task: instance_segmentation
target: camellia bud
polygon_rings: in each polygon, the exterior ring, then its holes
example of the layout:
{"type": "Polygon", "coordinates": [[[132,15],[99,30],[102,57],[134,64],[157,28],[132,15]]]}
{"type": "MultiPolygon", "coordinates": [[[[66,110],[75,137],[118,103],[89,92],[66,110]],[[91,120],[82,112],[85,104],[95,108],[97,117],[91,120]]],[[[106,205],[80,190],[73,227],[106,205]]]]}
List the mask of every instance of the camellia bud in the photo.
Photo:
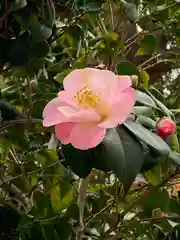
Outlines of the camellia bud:
{"type": "Polygon", "coordinates": [[[161,138],[165,139],[170,136],[174,133],[175,133],[176,129],[176,125],[175,122],[170,119],[166,118],[162,118],[164,119],[160,119],[157,123],[157,133],[161,138]]]}

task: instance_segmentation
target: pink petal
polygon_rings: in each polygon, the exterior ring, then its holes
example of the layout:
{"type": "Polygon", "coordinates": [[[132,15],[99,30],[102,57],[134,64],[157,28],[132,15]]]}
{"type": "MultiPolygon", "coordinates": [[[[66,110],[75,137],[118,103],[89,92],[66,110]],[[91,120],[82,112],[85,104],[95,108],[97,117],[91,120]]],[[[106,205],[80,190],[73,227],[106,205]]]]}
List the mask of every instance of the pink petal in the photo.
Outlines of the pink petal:
{"type": "Polygon", "coordinates": [[[62,114],[68,118],[68,122],[96,122],[100,121],[100,117],[94,109],[83,109],[83,108],[79,110],[68,106],[62,106],[57,109],[62,113],[62,114]]]}
{"type": "MultiPolygon", "coordinates": [[[[132,95],[128,93],[121,93],[119,97],[119,101],[116,104],[112,105],[111,111],[109,115],[107,120],[104,121],[97,126],[105,128],[111,128],[115,127],[119,124],[122,124],[129,116],[131,112],[132,114],[134,103],[135,105],[135,100],[133,94],[132,95]]],[[[132,93],[134,93],[133,90],[132,93]]]]}
{"type": "Polygon", "coordinates": [[[106,130],[107,129],[100,128],[95,126],[84,124],[78,124],[76,125],[75,125],[71,132],[70,141],[73,146],[78,149],[85,150],[95,147],[102,142],[105,136],[106,130]]]}
{"type": "Polygon", "coordinates": [[[59,98],[56,98],[52,100],[45,106],[43,113],[43,126],[46,126],[47,127],[55,125],[62,122],[65,122],[67,119],[63,114],[59,112],[57,108],[60,106],[60,102],[59,98]]]}
{"type": "Polygon", "coordinates": [[[71,90],[70,92],[68,91],[63,90],[59,92],[58,95],[58,96],[60,100],[61,101],[65,103],[64,105],[75,106],[73,107],[79,108],[79,106],[73,99],[74,94],[72,94],[71,90]]]}
{"type": "Polygon", "coordinates": [[[54,114],[54,112],[56,112],[58,106],[60,106],[61,102],[59,98],[58,97],[53,99],[49,102],[48,102],[43,111],[43,118],[44,118],[50,115],[54,114]]]}
{"type": "Polygon", "coordinates": [[[112,72],[108,70],[102,70],[90,68],[87,68],[87,70],[85,70],[89,72],[89,85],[96,93],[100,93],[103,101],[107,103],[106,104],[111,101],[112,97],[113,99],[114,92],[117,88],[117,83],[118,83],[116,75],[112,72]]]}
{"type": "Polygon", "coordinates": [[[124,89],[128,88],[132,85],[132,81],[130,77],[129,76],[125,76],[121,75],[123,76],[117,75],[118,83],[118,89],[119,91],[123,91],[124,89]]]}
{"type": "Polygon", "coordinates": [[[117,83],[118,83],[116,75],[112,72],[108,70],[103,70],[92,68],[85,68],[83,69],[79,69],[72,71],[69,75],[68,74],[64,80],[64,89],[70,93],[72,97],[78,90],[87,85],[91,89],[95,91],[93,92],[101,94],[101,95],[103,99],[108,101],[109,100],[113,97],[115,89],[117,89],[117,83]]]}
{"type": "Polygon", "coordinates": [[[74,123],[60,123],[62,124],[57,124],[55,127],[55,132],[57,137],[63,145],[64,144],[69,144],[70,142],[69,138],[71,134],[72,130],[73,126],[74,128],[74,123]]]}
{"type": "Polygon", "coordinates": [[[81,88],[85,85],[86,85],[87,77],[86,71],[83,69],[77,69],[75,70],[74,70],[66,76],[63,82],[64,87],[65,91],[67,91],[73,95],[73,94],[77,92],[77,90],[81,88]]]}
{"type": "Polygon", "coordinates": [[[122,92],[125,93],[126,93],[131,97],[134,102],[136,102],[136,93],[135,89],[132,88],[130,87],[126,89],[122,92]]]}

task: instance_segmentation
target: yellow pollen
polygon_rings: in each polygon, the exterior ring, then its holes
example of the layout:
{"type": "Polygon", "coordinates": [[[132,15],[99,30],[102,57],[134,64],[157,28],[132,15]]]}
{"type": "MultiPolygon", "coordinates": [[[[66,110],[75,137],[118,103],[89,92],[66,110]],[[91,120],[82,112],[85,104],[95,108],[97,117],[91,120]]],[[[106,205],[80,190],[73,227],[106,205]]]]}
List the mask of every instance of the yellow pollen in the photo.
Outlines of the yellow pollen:
{"type": "Polygon", "coordinates": [[[100,101],[100,95],[92,91],[88,86],[84,86],[84,87],[77,91],[76,95],[72,98],[77,101],[80,106],[88,108],[90,107],[95,108],[100,101]]]}

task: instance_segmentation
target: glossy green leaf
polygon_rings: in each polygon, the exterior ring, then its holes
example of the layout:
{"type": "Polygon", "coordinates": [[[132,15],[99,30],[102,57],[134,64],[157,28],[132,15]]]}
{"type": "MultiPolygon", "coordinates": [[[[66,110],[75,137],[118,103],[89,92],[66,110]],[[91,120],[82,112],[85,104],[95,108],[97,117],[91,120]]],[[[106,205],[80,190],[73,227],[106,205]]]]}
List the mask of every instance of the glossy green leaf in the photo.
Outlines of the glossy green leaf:
{"type": "Polygon", "coordinates": [[[85,151],[76,149],[70,145],[63,145],[62,148],[63,154],[67,163],[75,174],[82,178],[85,178],[91,171],[93,167],[94,162],[94,156],[91,149],[85,151]]]}
{"type": "Polygon", "coordinates": [[[58,235],[60,239],[61,240],[72,240],[76,238],[75,235],[75,233],[72,228],[69,222],[69,218],[65,217],[60,217],[62,218],[58,218],[54,223],[54,226],[58,235]]]}
{"type": "Polygon", "coordinates": [[[31,29],[30,27],[32,37],[32,41],[34,44],[39,42],[43,42],[43,41],[48,39],[51,35],[52,33],[52,29],[49,27],[45,25],[41,25],[37,20],[31,27],[31,29]]]}
{"type": "Polygon", "coordinates": [[[145,93],[141,91],[137,90],[136,91],[136,101],[141,104],[149,107],[156,108],[158,107],[156,105],[152,98],[145,93]]]}
{"type": "Polygon", "coordinates": [[[55,212],[57,212],[61,209],[61,205],[60,192],[60,185],[57,179],[54,179],[52,183],[53,183],[54,186],[52,187],[50,195],[52,207],[53,208],[55,212]]]}
{"type": "Polygon", "coordinates": [[[129,189],[135,178],[140,171],[141,166],[143,161],[144,154],[143,149],[141,145],[123,126],[117,128],[111,129],[109,129],[105,138],[103,141],[103,145],[105,150],[104,152],[104,156],[111,169],[123,184],[124,188],[124,193],[126,193],[129,189]]]}
{"type": "Polygon", "coordinates": [[[16,11],[26,6],[27,5],[27,1],[25,0],[14,0],[14,2],[10,4],[9,9],[9,13],[15,11],[16,11]]]}
{"type": "Polygon", "coordinates": [[[137,120],[138,122],[146,127],[150,128],[151,129],[156,129],[156,121],[155,121],[149,117],[143,116],[139,116],[141,115],[137,116],[137,120]]]}
{"type": "Polygon", "coordinates": [[[135,64],[134,64],[130,62],[119,62],[116,67],[116,68],[118,75],[139,75],[139,72],[135,64]]]}
{"type": "Polygon", "coordinates": [[[153,152],[152,150],[148,150],[145,154],[144,160],[142,165],[141,168],[141,173],[147,172],[152,169],[158,164],[159,160],[159,156],[158,154],[153,152]]]}
{"type": "Polygon", "coordinates": [[[143,106],[135,106],[134,108],[134,112],[136,115],[140,115],[148,117],[150,117],[154,116],[154,113],[152,108],[151,107],[143,106]]]}
{"type": "Polygon", "coordinates": [[[137,55],[141,56],[146,55],[150,55],[156,51],[157,51],[157,41],[155,36],[153,35],[145,35],[145,36],[141,42],[140,47],[137,52],[137,55]]]}
{"type": "Polygon", "coordinates": [[[166,107],[163,103],[153,96],[149,90],[146,90],[147,92],[156,104],[165,114],[169,117],[173,116],[172,112],[166,107]]]}
{"type": "MultiPolygon", "coordinates": [[[[145,172],[144,174],[149,183],[155,186],[161,181],[161,167],[159,163],[158,165],[156,161],[156,164],[154,161],[155,166],[151,169],[150,170],[145,172]]],[[[153,161],[152,158],[151,161],[153,161]]],[[[158,160],[157,158],[156,160],[158,160]]]]}
{"type": "Polygon", "coordinates": [[[140,71],[140,81],[144,88],[148,88],[149,78],[150,80],[149,74],[145,71],[140,71]]]}
{"type": "Polygon", "coordinates": [[[180,202],[174,199],[170,199],[168,209],[169,210],[174,213],[175,213],[179,215],[180,213],[180,202]]]}
{"type": "Polygon", "coordinates": [[[180,166],[180,153],[179,153],[175,151],[171,151],[169,154],[169,158],[176,164],[179,166],[180,166]]]}
{"type": "Polygon", "coordinates": [[[170,149],[166,142],[161,139],[160,137],[155,134],[151,132],[145,128],[140,124],[136,122],[129,119],[125,121],[124,124],[133,134],[141,140],[145,142],[146,144],[162,154],[166,155],[169,154],[170,150],[170,149]]]}
{"type": "Polygon", "coordinates": [[[68,75],[71,71],[71,69],[67,69],[57,74],[54,78],[54,80],[58,82],[59,83],[63,84],[63,81],[67,74],[68,75]]]}
{"type": "Polygon", "coordinates": [[[50,47],[48,43],[46,42],[48,41],[43,41],[43,42],[35,44],[31,50],[31,55],[34,56],[39,57],[37,58],[44,57],[48,54],[48,53],[50,49],[50,47]]]}
{"type": "Polygon", "coordinates": [[[151,215],[153,210],[156,209],[162,209],[160,210],[166,212],[168,208],[169,200],[169,196],[168,192],[164,190],[165,191],[161,191],[157,190],[158,191],[154,191],[144,200],[143,205],[143,207],[145,211],[146,212],[151,215]]]}
{"type": "Polygon", "coordinates": [[[69,182],[66,180],[65,182],[59,183],[59,180],[56,178],[54,178],[52,182],[51,194],[51,203],[53,208],[55,212],[58,212],[66,208],[67,208],[74,198],[75,194],[75,189],[73,185],[69,182]]]}

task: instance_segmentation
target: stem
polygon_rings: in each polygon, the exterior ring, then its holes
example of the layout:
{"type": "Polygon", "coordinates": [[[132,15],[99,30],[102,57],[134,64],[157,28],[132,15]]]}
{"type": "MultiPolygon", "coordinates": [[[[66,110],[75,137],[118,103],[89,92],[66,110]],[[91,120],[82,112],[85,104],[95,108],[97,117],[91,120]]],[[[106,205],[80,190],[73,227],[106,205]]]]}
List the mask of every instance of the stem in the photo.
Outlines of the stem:
{"type": "Polygon", "coordinates": [[[79,186],[79,190],[78,188],[79,193],[78,196],[77,203],[79,207],[80,217],[79,215],[80,220],[80,224],[83,229],[84,225],[83,220],[84,214],[85,200],[86,194],[88,187],[89,182],[91,177],[91,174],[90,174],[84,179],[80,179],[79,186]]]}
{"type": "Polygon", "coordinates": [[[112,26],[113,32],[115,28],[114,19],[113,11],[112,7],[112,3],[111,2],[109,3],[110,13],[112,26]]]}

